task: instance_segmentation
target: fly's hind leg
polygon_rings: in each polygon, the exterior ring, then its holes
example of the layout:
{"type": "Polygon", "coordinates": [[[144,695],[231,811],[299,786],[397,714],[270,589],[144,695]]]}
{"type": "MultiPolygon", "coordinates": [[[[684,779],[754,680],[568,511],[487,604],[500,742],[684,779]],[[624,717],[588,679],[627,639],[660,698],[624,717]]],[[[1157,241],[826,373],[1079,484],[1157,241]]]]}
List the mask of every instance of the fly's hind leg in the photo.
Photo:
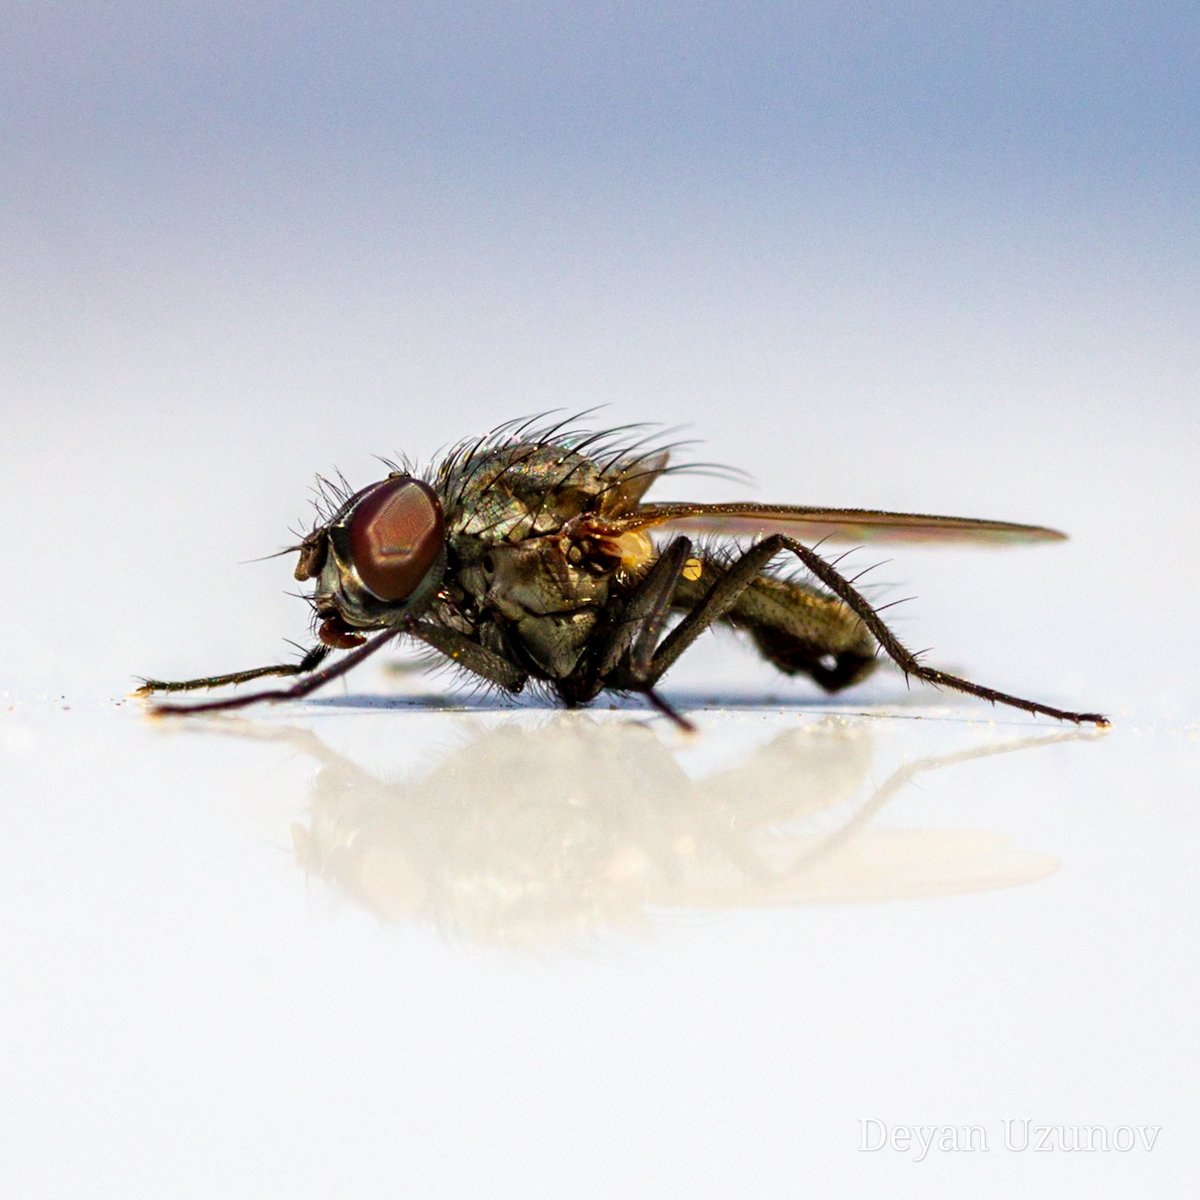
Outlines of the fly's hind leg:
{"type": "MultiPolygon", "coordinates": [[[[1079,713],[1056,708],[999,691],[944,671],[924,666],[898,639],[867,600],[824,558],[795,539],[778,534],[762,539],[729,566],[663,642],[654,655],[647,681],[651,687],[704,630],[717,620],[725,619],[738,624],[738,606],[774,557],[786,550],[796,556],[807,570],[832,593],[870,637],[904,673],[936,686],[943,686],[1024,711],[1079,723],[1107,726],[1107,718],[1097,713],[1079,713]]],[[[836,685],[839,668],[853,676],[855,659],[865,656],[866,642],[857,647],[846,647],[844,665],[837,649],[829,646],[821,654],[832,654],[832,663],[816,664],[832,671],[836,685]]],[[[777,632],[767,634],[766,645],[778,655],[777,632]]],[[[820,681],[820,677],[807,666],[803,667],[820,681]]],[[[785,653],[784,664],[794,661],[785,653]]]]}
{"type": "Polygon", "coordinates": [[[1086,723],[1104,727],[1109,725],[1108,719],[1100,713],[1082,713],[1065,710],[1005,693],[944,671],[924,666],[895,636],[864,597],[829,563],[815,552],[794,539],[780,534],[764,540],[763,545],[774,545],[776,552],[785,549],[794,554],[812,574],[855,613],[877,641],[880,647],[907,676],[914,676],[935,686],[942,686],[1034,714],[1041,714],[1079,724],[1086,723]]]}

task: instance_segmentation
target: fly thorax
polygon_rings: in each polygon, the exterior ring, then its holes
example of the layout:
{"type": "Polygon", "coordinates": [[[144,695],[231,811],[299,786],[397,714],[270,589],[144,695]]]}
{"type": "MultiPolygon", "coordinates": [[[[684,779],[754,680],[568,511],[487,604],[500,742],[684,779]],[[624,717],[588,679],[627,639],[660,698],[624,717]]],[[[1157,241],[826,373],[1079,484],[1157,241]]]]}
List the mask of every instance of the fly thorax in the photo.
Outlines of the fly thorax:
{"type": "Polygon", "coordinates": [[[555,532],[580,513],[594,509],[609,482],[593,462],[562,446],[517,445],[498,447],[439,478],[439,489],[451,499],[449,527],[453,534],[512,542],[555,532]]]}
{"type": "Polygon", "coordinates": [[[515,621],[529,615],[568,614],[602,605],[607,598],[609,582],[607,574],[598,574],[586,564],[571,562],[568,555],[569,544],[563,539],[551,537],[495,546],[483,555],[477,567],[478,577],[487,585],[481,596],[481,605],[515,621]]]}

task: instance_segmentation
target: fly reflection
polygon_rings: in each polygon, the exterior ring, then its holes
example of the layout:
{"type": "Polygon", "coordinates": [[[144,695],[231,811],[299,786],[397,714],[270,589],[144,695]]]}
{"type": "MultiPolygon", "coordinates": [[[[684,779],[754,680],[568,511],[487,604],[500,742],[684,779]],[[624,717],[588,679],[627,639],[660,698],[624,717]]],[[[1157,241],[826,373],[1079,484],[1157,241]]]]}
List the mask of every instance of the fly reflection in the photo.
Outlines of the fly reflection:
{"type": "Polygon", "coordinates": [[[231,720],[206,725],[210,731],[289,743],[318,762],[308,818],[291,829],[296,860],[307,871],[389,922],[427,921],[454,939],[543,950],[577,944],[604,933],[650,931],[665,914],[834,901],[870,901],[999,889],[1033,881],[1057,869],[1055,859],[1020,848],[1004,835],[978,830],[879,828],[871,821],[890,799],[923,774],[982,757],[1073,739],[1076,733],[1059,733],[973,747],[902,763],[877,783],[873,724],[833,719],[790,726],[734,763],[693,778],[677,739],[648,724],[571,712],[533,723],[525,713],[483,726],[468,719],[459,729],[459,745],[434,763],[387,780],[335,750],[310,730],[231,720]]]}

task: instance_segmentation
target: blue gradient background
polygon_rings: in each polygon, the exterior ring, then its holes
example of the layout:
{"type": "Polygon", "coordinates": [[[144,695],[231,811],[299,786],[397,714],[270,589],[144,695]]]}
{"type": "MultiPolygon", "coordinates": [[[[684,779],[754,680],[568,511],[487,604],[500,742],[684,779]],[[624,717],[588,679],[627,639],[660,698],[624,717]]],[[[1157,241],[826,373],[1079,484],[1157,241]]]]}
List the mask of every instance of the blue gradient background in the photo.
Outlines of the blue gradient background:
{"type": "Polygon", "coordinates": [[[1196,382],[1200,375],[1200,9],[1194,4],[431,5],[7,3],[0,19],[0,502],[8,536],[0,638],[1,1196],[594,1196],[1176,1197],[1196,1172],[1197,956],[1200,664],[1196,382]],[[381,655],[307,705],[254,709],[238,720],[151,722],[126,695],[136,674],[181,678],[275,661],[310,636],[290,557],[238,565],[294,541],[315,471],[376,479],[375,453],[421,455],[522,412],[604,404],[601,420],[688,423],[710,456],[753,471],[752,485],[676,477],[661,494],[874,506],[1039,521],[1071,531],[1069,543],[1000,551],[864,547],[848,569],[894,559],[871,576],[900,635],[934,664],[1048,703],[1112,714],[1112,731],[1093,736],[905,683],[887,670],[831,700],[769,671],[735,638],[706,637],[666,678],[663,693],[697,717],[699,737],[630,713],[575,715],[440,708],[446,677],[385,677],[381,655]],[[1002,1118],[1163,1126],[1154,1153],[1009,1155],[998,1148],[1002,1118]],[[987,1123],[993,1154],[859,1154],[860,1120],[987,1123]],[[496,959],[473,947],[544,903],[552,926],[604,939],[552,959],[496,959]],[[529,763],[527,731],[564,782],[561,797],[529,763]],[[801,896],[925,898],[813,905],[788,898],[793,870],[801,896]],[[587,732],[594,718],[622,737],[629,762],[587,732]],[[1031,886],[949,895],[1033,877],[1060,858],[1062,868],[1031,886]],[[346,861],[370,913],[334,881],[346,861]],[[911,772],[879,813],[867,794],[911,772]],[[318,869],[291,842],[331,848],[318,869]],[[420,707],[363,701],[406,691],[420,707]],[[382,925],[372,896],[404,923],[382,925]]]}
{"type": "MultiPolygon", "coordinates": [[[[76,530],[83,509],[94,531],[72,543],[69,571],[90,590],[20,598],[22,621],[60,630],[37,654],[51,677],[88,663],[106,677],[148,661],[165,672],[249,657],[304,629],[304,610],[280,595],[283,569],[232,566],[287,542],[313,472],[341,467],[356,484],[372,478],[374,453],[419,455],[520,412],[611,403],[605,419],[689,422],[712,456],[753,469],[759,497],[996,515],[1059,524],[1077,535],[1071,548],[1005,557],[1003,571],[922,560],[901,572],[946,599],[929,621],[974,661],[984,616],[956,613],[955,595],[998,586],[985,620],[1053,580],[1062,613],[1087,606],[1122,573],[1105,556],[1150,538],[1182,587],[1196,576],[1190,524],[1200,303],[1197,232],[1200,19],[1193,5],[919,4],[485,6],[405,5],[10,5],[0,46],[4,203],[0,372],[9,510],[27,511],[30,492],[53,527],[76,530]],[[70,631],[99,592],[123,591],[102,646],[70,631]]],[[[1128,585],[1129,614],[1053,623],[1065,664],[1153,604],[1157,623],[1188,626],[1190,611],[1128,585]]],[[[66,564],[53,538],[30,551],[56,576],[66,564]]],[[[732,494],[700,479],[691,494],[732,494]]]]}

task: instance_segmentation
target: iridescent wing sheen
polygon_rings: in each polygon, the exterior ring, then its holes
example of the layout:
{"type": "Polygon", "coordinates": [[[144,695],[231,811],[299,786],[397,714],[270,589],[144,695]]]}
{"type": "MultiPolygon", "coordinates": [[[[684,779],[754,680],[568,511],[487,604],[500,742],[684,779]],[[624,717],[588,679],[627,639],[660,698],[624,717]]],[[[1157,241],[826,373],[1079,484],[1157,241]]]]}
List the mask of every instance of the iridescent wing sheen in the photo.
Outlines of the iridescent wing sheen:
{"type": "Polygon", "coordinates": [[[619,521],[622,531],[668,526],[681,532],[747,538],[782,533],[810,543],[827,538],[836,541],[897,541],[954,544],[1001,545],[1064,540],[1066,535],[1053,529],[1003,521],[875,510],[743,503],[660,503],[642,505],[619,521]]]}

